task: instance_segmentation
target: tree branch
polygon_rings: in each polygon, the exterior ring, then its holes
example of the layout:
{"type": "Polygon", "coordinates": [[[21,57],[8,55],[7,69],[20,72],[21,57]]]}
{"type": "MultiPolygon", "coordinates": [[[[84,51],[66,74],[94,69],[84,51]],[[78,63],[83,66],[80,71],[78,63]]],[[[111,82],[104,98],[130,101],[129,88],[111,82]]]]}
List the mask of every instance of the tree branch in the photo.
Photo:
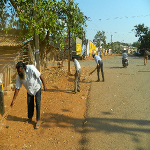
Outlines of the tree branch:
{"type": "Polygon", "coordinates": [[[10,0],[11,3],[14,8],[17,12],[20,12],[20,10],[18,6],[16,4],[14,0],[10,0]]]}

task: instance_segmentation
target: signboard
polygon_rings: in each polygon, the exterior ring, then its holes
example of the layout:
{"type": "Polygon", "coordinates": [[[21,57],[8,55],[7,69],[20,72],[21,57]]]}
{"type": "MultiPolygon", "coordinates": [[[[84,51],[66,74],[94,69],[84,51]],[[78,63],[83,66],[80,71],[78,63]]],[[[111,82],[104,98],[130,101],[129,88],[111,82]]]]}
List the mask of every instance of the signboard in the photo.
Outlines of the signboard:
{"type": "Polygon", "coordinates": [[[82,56],[82,45],[80,44],[76,44],[76,55],[78,55],[82,56]]]}

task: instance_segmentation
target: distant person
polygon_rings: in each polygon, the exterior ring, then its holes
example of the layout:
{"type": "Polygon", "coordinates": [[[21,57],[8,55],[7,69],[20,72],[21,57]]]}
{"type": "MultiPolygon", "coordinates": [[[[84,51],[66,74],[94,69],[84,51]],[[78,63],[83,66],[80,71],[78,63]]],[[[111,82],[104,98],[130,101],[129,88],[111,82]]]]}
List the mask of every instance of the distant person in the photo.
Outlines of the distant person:
{"type": "Polygon", "coordinates": [[[97,54],[98,54],[99,57],[100,55],[100,51],[99,50],[97,54]]]}
{"type": "Polygon", "coordinates": [[[74,62],[75,68],[75,86],[74,91],[75,93],[80,92],[80,85],[79,84],[81,72],[81,67],[77,59],[73,58],[75,57],[73,55],[72,60],[74,62]]]}
{"type": "Polygon", "coordinates": [[[144,63],[145,67],[147,64],[148,54],[149,56],[148,50],[145,50],[144,55],[144,63]]]}
{"type": "Polygon", "coordinates": [[[34,65],[26,65],[21,61],[17,63],[16,68],[18,73],[16,81],[16,88],[14,94],[13,99],[11,103],[11,108],[14,105],[15,101],[16,98],[19,92],[22,83],[27,90],[27,96],[28,114],[28,118],[25,123],[27,124],[27,123],[31,122],[33,117],[34,111],[34,98],[35,96],[36,108],[36,118],[37,122],[35,126],[35,129],[38,129],[40,125],[40,113],[41,95],[41,81],[43,84],[44,90],[47,90],[45,83],[41,74],[36,68],[34,65]]]}
{"type": "Polygon", "coordinates": [[[103,47],[103,56],[105,56],[105,49],[103,47]]]}
{"type": "Polygon", "coordinates": [[[100,47],[98,47],[98,56],[100,56],[100,47]]]}
{"type": "Polygon", "coordinates": [[[99,83],[100,79],[99,74],[100,70],[101,70],[103,81],[104,83],[104,79],[103,66],[103,62],[101,58],[97,55],[94,54],[93,57],[94,58],[97,65],[95,69],[89,74],[92,74],[97,68],[97,72],[98,80],[97,80],[99,83]]]}
{"type": "MultiPolygon", "coordinates": [[[[98,48],[98,56],[100,56],[100,48],[98,48]]],[[[93,56],[93,55],[92,54],[92,56],[93,56]]]]}
{"type": "Polygon", "coordinates": [[[100,57],[102,60],[102,50],[100,50],[100,57]]]}
{"type": "Polygon", "coordinates": [[[128,59],[128,54],[127,56],[126,50],[124,50],[122,56],[122,65],[125,59],[128,59]]]}

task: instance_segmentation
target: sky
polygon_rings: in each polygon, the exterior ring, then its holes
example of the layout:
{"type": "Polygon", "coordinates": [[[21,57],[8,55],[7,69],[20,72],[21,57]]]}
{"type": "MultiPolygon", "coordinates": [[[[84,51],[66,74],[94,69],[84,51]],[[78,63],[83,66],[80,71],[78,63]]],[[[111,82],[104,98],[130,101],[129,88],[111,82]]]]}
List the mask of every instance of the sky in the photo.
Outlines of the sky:
{"type": "Polygon", "coordinates": [[[83,12],[85,16],[90,17],[86,22],[87,26],[86,31],[86,38],[92,41],[93,41],[95,35],[96,35],[97,31],[105,31],[106,41],[106,43],[111,43],[111,36],[112,38],[112,42],[117,42],[117,41],[125,43],[133,44],[133,42],[137,42],[139,40],[138,39],[135,35],[135,31],[131,31],[136,28],[134,26],[139,24],[143,24],[144,22],[145,27],[149,27],[150,29],[150,0],[74,0],[75,3],[79,3],[78,5],[81,11],[82,12],[83,12]]]}

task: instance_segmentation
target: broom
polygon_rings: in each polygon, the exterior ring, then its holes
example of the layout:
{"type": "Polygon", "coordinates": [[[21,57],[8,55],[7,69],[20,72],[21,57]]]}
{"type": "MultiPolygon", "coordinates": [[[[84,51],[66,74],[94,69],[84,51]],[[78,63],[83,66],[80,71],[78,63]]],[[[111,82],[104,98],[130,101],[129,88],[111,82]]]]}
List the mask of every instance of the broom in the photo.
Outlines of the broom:
{"type": "Polygon", "coordinates": [[[89,73],[90,76],[97,68],[97,66],[94,70],[89,73]]]}
{"type": "Polygon", "coordinates": [[[6,119],[8,115],[11,110],[11,108],[10,106],[7,112],[5,112],[0,121],[0,125],[2,123],[4,119],[6,119]]]}

